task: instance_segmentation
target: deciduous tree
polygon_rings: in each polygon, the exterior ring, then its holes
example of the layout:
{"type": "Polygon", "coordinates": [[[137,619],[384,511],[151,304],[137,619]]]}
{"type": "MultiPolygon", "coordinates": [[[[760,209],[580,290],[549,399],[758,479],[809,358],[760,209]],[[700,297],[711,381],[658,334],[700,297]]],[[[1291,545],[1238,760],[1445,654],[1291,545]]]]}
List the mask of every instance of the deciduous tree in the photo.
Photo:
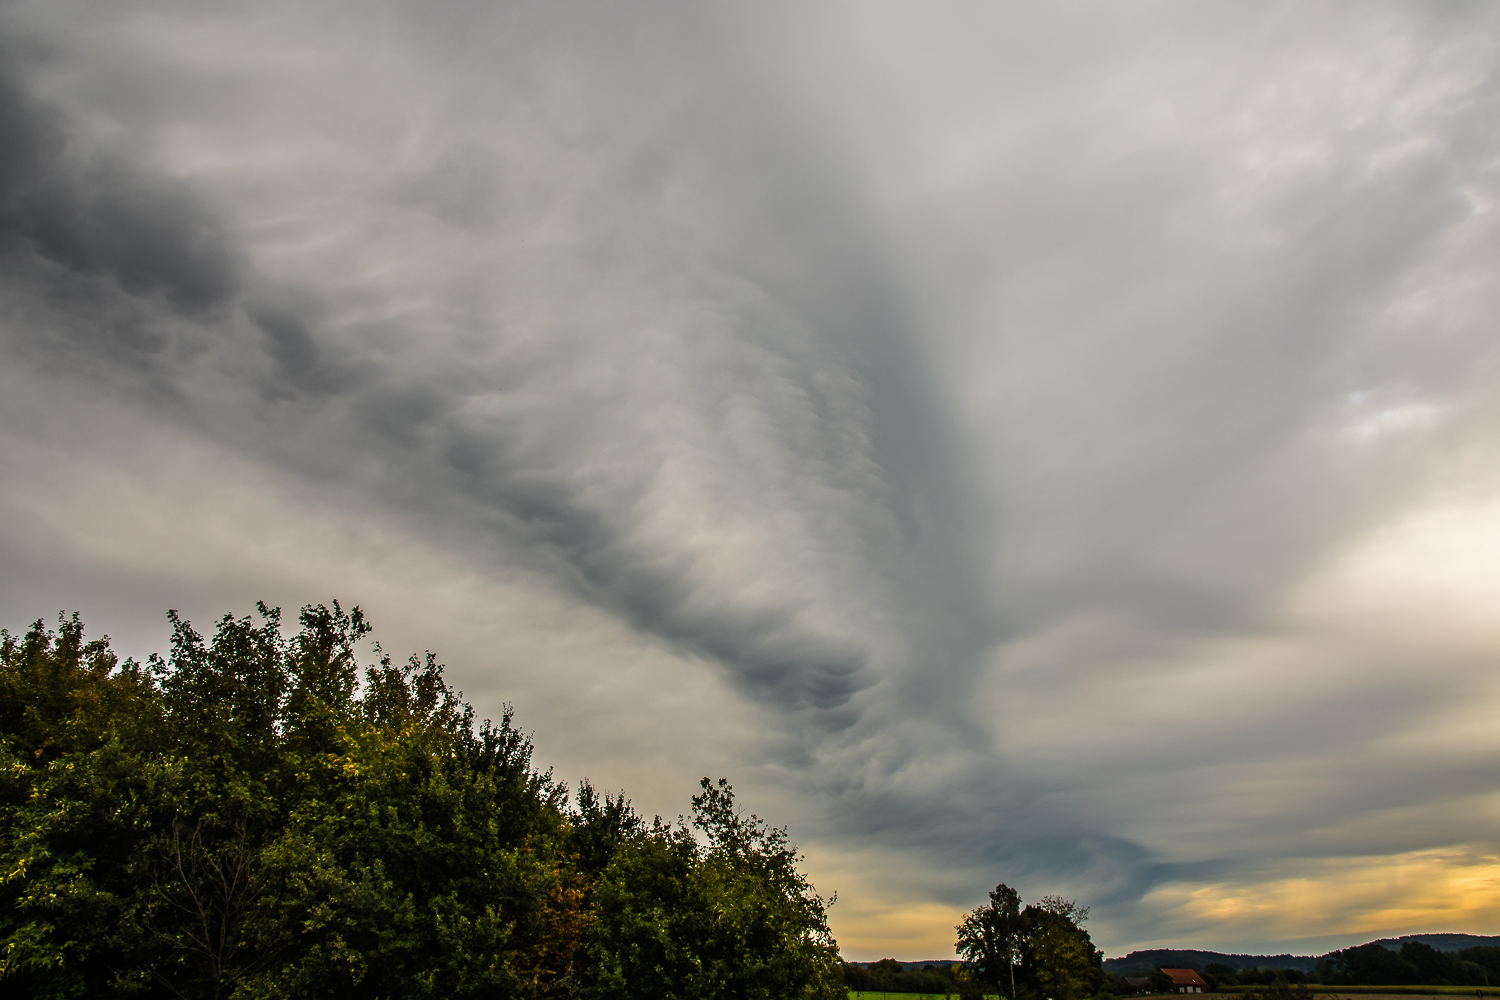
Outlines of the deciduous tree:
{"type": "Polygon", "coordinates": [[[841,1000],[836,948],[827,927],[825,902],[808,882],[785,832],[737,809],[728,782],[705,782],[693,802],[692,826],[642,822],[623,797],[600,796],[585,783],[572,807],[566,788],[533,767],[531,742],[515,728],[508,708],[498,724],[479,723],[431,654],[399,663],[384,654],[361,672],[357,648],[371,633],[362,613],[335,605],[303,608],[295,635],[285,636],[278,610],[260,606],[260,621],[225,616],[208,639],[174,613],[170,653],[141,663],[117,661],[106,640],[87,641],[76,616],[51,629],[38,621],[22,638],[0,632],[0,991],[38,999],[86,996],[524,998],[565,996],[841,1000]]]}

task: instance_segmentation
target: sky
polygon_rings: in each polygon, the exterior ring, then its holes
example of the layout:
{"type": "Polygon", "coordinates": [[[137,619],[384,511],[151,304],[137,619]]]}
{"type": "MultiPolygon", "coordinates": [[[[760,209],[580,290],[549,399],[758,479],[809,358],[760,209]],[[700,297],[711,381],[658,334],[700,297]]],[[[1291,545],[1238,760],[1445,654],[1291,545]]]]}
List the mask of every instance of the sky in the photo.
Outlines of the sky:
{"type": "Polygon", "coordinates": [[[1151,945],[1309,954],[1402,932],[1500,932],[1500,7],[1482,3],[1297,2],[575,3],[2,0],[0,41],[0,621],[14,632],[66,609],[131,656],[166,648],[170,607],[207,629],[219,615],[337,600],[366,609],[386,650],[434,652],[483,716],[509,705],[559,779],[623,790],[646,815],[685,813],[700,775],[728,777],[746,808],[790,828],[848,959],[952,957],[955,923],[997,883],[1078,900],[1107,956],[1151,945]]]}

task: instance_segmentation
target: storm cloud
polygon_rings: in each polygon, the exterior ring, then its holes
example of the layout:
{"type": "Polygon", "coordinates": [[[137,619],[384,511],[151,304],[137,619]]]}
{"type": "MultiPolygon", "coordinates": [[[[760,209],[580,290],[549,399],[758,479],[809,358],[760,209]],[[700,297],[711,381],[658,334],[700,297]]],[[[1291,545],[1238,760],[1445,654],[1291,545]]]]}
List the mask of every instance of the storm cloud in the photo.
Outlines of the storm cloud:
{"type": "Polygon", "coordinates": [[[1500,552],[1500,349],[1496,349],[1497,15],[1481,4],[975,6],[275,3],[228,11],[162,1],[113,10],[55,0],[0,7],[0,300],[3,611],[12,628],[66,606],[142,653],[165,606],[196,615],[333,598],[368,607],[388,646],[432,646],[483,709],[508,698],[563,774],[621,784],[649,809],[677,813],[696,773],[728,773],[759,813],[789,821],[822,889],[841,891],[833,925],[850,957],[945,955],[956,916],[999,880],[1093,905],[1100,943],[1300,947],[1416,930],[1500,931],[1500,899],[1473,889],[1424,895],[1402,879],[1466,887],[1495,867],[1497,795],[1495,561],[1500,552]],[[1326,885],[1325,905],[1287,903],[1307,883],[1326,885]]]}

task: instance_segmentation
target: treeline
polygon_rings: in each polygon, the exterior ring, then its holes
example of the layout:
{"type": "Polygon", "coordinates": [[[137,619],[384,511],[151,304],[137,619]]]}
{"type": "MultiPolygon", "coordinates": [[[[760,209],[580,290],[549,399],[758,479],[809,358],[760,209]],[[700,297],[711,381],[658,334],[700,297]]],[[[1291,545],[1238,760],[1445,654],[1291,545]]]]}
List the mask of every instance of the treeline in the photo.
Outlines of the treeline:
{"type": "Polygon", "coordinates": [[[575,794],[532,765],[532,746],[507,715],[497,724],[477,722],[432,657],[360,667],[355,648],[370,632],[363,615],[334,606],[303,608],[296,636],[283,637],[279,612],[261,606],[259,623],[225,616],[207,640],[173,613],[170,654],[121,663],[105,640],[87,641],[77,615],[51,630],[38,621],[22,637],[0,632],[0,994],[17,997],[410,998],[840,998],[846,994],[825,911],[784,832],[737,811],[728,783],[703,781],[688,824],[643,820],[623,797],[601,796],[586,783],[575,794]]]}
{"type": "Polygon", "coordinates": [[[1280,981],[1292,985],[1318,982],[1316,977],[1296,968],[1248,968],[1236,969],[1221,963],[1210,963],[1202,970],[1202,974],[1212,990],[1222,986],[1271,985],[1280,981]]]}
{"type": "Polygon", "coordinates": [[[1455,952],[1443,952],[1421,942],[1406,941],[1398,952],[1373,943],[1333,952],[1318,961],[1316,979],[1324,985],[1423,985],[1500,986],[1500,947],[1490,946],[1469,947],[1455,952]]]}
{"type": "Polygon", "coordinates": [[[860,991],[917,994],[947,994],[959,992],[961,981],[958,968],[953,965],[940,966],[929,964],[920,969],[906,970],[900,961],[885,959],[866,967],[846,963],[842,964],[842,980],[847,989],[860,991]]]}
{"type": "MultiPolygon", "coordinates": [[[[1477,946],[1444,953],[1422,942],[1407,941],[1396,951],[1375,942],[1330,953],[1317,960],[1315,971],[1305,972],[1296,968],[1236,968],[1224,963],[1207,963],[1200,971],[1211,992],[1228,987],[1298,987],[1306,984],[1388,986],[1414,985],[1500,987],[1500,946],[1477,946]]],[[[1167,992],[1169,984],[1166,976],[1153,972],[1148,992],[1167,992]]],[[[1117,994],[1131,991],[1124,980],[1109,976],[1104,989],[1117,994]]]]}
{"type": "Polygon", "coordinates": [[[1124,976],[1144,976],[1159,968],[1190,968],[1202,971],[1216,965],[1221,965],[1231,970],[1255,969],[1311,971],[1315,968],[1317,959],[1313,956],[1228,954],[1219,952],[1185,949],[1153,949],[1134,951],[1123,957],[1104,960],[1103,967],[1107,973],[1124,976]]]}

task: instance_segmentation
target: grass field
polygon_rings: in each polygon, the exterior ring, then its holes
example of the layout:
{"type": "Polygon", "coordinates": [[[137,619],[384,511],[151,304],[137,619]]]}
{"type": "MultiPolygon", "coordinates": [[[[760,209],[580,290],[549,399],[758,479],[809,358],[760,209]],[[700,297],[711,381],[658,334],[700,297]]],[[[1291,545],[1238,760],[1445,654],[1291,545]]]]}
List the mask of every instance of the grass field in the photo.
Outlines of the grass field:
{"type": "Polygon", "coordinates": [[[1475,996],[1480,993],[1485,997],[1500,997],[1500,988],[1492,989],[1473,987],[1414,986],[1404,987],[1373,987],[1339,986],[1324,987],[1309,985],[1309,990],[1323,997],[1346,997],[1361,1000],[1379,1000],[1383,998],[1404,998],[1416,996],[1434,997],[1475,996]]]}
{"type": "MultiPolygon", "coordinates": [[[[1325,986],[1307,983],[1306,989],[1321,996],[1357,996],[1363,998],[1378,997],[1408,997],[1415,996],[1438,997],[1465,996],[1472,997],[1500,997],[1500,984],[1493,988],[1466,986],[1325,986]]],[[[1220,992],[1227,993],[1257,992],[1265,988],[1256,986],[1225,986],[1220,988],[1220,992]]]]}
{"type": "MultiPolygon", "coordinates": [[[[1468,986],[1336,986],[1332,987],[1307,984],[1307,990],[1319,998],[1346,998],[1350,1000],[1404,1000],[1411,997],[1473,997],[1500,998],[1500,986],[1494,989],[1468,986]]],[[[945,994],[913,994],[850,990],[849,997],[853,1000],[943,1000],[945,994]]],[[[1182,1000],[1182,994],[1157,994],[1153,995],[1140,995],[1120,1000],[1182,1000]]],[[[1264,987],[1223,987],[1220,993],[1238,993],[1258,991],[1264,987]]],[[[1209,1000],[1213,994],[1197,994],[1194,1000],[1209,1000]]],[[[988,995],[985,1000],[1001,1000],[997,995],[988,995]]],[[[956,997],[955,993],[946,995],[949,999],[956,997]]]]}

